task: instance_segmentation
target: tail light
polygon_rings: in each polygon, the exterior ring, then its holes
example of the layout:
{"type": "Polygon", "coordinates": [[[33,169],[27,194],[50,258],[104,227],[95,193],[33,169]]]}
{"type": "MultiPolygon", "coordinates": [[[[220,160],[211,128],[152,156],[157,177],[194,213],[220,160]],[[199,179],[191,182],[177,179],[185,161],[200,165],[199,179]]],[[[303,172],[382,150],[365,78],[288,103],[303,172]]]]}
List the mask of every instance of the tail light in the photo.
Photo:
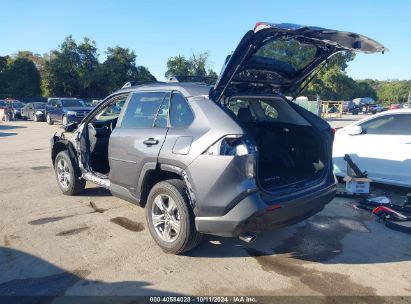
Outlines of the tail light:
{"type": "Polygon", "coordinates": [[[230,156],[235,156],[254,155],[256,151],[256,148],[246,136],[240,135],[227,135],[209,147],[203,154],[211,155],[230,156]]]}
{"type": "Polygon", "coordinates": [[[234,156],[241,157],[239,169],[243,171],[247,178],[255,178],[256,159],[255,155],[257,151],[257,149],[248,138],[247,136],[241,135],[228,135],[219,140],[208,148],[203,154],[207,155],[218,156],[234,156]]]}

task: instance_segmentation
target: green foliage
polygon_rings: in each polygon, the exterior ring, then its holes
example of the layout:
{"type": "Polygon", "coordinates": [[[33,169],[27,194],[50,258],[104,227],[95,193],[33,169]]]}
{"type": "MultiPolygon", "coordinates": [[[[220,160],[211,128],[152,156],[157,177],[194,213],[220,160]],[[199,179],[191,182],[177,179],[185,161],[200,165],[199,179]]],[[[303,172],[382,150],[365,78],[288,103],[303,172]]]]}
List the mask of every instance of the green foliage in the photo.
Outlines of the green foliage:
{"type": "Polygon", "coordinates": [[[401,102],[399,103],[407,102],[409,92],[411,92],[411,80],[389,80],[387,81],[372,81],[375,88],[377,92],[378,98],[382,103],[386,105],[401,102]]]}
{"type": "MultiPolygon", "coordinates": [[[[118,46],[106,49],[107,58],[103,63],[99,63],[96,43],[88,38],[84,38],[82,42],[78,43],[69,35],[57,49],[42,55],[33,53],[29,51],[21,51],[11,56],[0,56],[0,95],[6,97],[39,96],[42,91],[43,96],[58,96],[103,97],[130,81],[152,81],[156,80],[147,68],[136,64],[137,55],[132,51],[118,46]]],[[[346,69],[350,61],[354,59],[355,55],[349,52],[343,52],[335,55],[329,59],[325,66],[302,94],[319,94],[323,100],[349,100],[359,97],[371,97],[381,103],[386,105],[399,102],[406,102],[411,88],[411,80],[394,80],[380,81],[368,79],[362,80],[354,80],[346,74],[346,69]]],[[[269,43],[259,51],[261,56],[266,56],[289,63],[291,67],[297,70],[303,67],[313,59],[313,49],[308,46],[291,40],[269,43]]],[[[166,78],[173,76],[205,76],[217,79],[217,73],[210,68],[210,56],[209,52],[196,53],[187,58],[180,55],[169,58],[167,64],[166,78]]]]}
{"type": "Polygon", "coordinates": [[[0,93],[9,97],[30,96],[39,96],[41,92],[40,89],[40,74],[33,61],[24,57],[20,57],[12,58],[8,56],[0,58],[0,93]]]}
{"type": "Polygon", "coordinates": [[[120,87],[129,81],[156,81],[155,77],[151,74],[147,68],[142,66],[136,66],[136,56],[134,52],[126,48],[122,48],[118,46],[113,48],[108,48],[106,53],[107,57],[106,61],[102,64],[102,74],[105,75],[106,80],[106,84],[105,86],[108,90],[110,92],[120,87]]]}
{"type": "Polygon", "coordinates": [[[282,40],[276,39],[267,43],[260,48],[254,55],[255,56],[264,57],[276,60],[281,62],[288,63],[290,68],[295,71],[299,71],[305,67],[315,59],[317,49],[314,45],[306,44],[302,43],[295,39],[288,39],[282,40]]]}
{"type": "MultiPolygon", "coordinates": [[[[194,54],[188,59],[181,55],[179,55],[169,58],[167,62],[167,70],[165,73],[165,77],[168,78],[172,76],[203,76],[208,77],[217,78],[216,72],[209,68],[210,62],[209,58],[210,56],[209,52],[201,52],[203,53],[194,54]]],[[[209,80],[210,84],[215,81],[209,80]]]]}
{"type": "Polygon", "coordinates": [[[50,59],[46,61],[42,87],[45,95],[65,96],[103,97],[122,86],[129,81],[155,81],[155,77],[151,74],[147,68],[136,65],[136,56],[134,52],[126,48],[116,47],[107,49],[107,58],[105,62],[99,64],[96,44],[88,38],[84,38],[83,43],[77,44],[71,36],[68,36],[59,49],[51,52],[50,59]]]}

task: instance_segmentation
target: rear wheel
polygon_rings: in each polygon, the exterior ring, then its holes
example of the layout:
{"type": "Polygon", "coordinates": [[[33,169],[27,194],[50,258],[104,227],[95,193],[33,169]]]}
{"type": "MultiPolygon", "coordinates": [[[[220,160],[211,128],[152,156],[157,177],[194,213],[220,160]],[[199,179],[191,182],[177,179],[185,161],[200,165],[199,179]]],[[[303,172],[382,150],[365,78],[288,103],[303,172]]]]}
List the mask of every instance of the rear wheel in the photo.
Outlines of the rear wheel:
{"type": "Polygon", "coordinates": [[[51,118],[49,113],[47,113],[46,116],[46,122],[50,125],[54,124],[53,123],[52,119],[51,118]]]}
{"type": "Polygon", "coordinates": [[[152,189],[148,197],[146,208],[146,218],[149,230],[151,235],[159,246],[166,252],[170,253],[179,254],[190,250],[194,248],[200,243],[202,236],[195,228],[194,215],[193,211],[190,205],[186,187],[183,181],[177,180],[170,180],[158,183],[152,189]]]}
{"type": "Polygon", "coordinates": [[[55,171],[58,184],[63,194],[68,195],[75,195],[79,193],[84,190],[86,182],[84,179],[78,177],[75,172],[73,164],[69,156],[67,151],[62,151],[56,156],[55,163],[55,171]]]}

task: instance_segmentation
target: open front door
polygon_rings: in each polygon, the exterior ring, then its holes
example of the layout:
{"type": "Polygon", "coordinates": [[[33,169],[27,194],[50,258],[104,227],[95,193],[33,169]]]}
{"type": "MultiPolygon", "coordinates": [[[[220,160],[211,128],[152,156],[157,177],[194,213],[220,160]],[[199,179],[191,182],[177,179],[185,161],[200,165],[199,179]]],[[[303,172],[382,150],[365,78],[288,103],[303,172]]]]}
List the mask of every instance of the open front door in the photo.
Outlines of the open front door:
{"type": "Polygon", "coordinates": [[[170,92],[137,92],[133,93],[119,119],[118,124],[110,136],[109,147],[109,157],[110,173],[109,177],[111,182],[110,190],[114,193],[126,197],[131,197],[138,200],[140,196],[140,189],[139,185],[146,172],[156,168],[158,156],[165,139],[167,132],[167,120],[170,92]]]}

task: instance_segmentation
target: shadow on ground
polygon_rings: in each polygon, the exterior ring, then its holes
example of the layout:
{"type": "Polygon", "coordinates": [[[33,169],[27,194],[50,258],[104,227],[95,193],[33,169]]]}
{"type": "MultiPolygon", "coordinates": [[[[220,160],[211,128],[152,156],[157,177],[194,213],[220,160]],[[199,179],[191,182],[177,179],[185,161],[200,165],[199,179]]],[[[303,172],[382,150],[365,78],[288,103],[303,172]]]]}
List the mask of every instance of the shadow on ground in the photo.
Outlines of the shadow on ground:
{"type": "MultiPolygon", "coordinates": [[[[65,295],[70,288],[70,295],[106,296],[127,295],[171,295],[171,293],[159,290],[148,288],[151,284],[147,282],[139,281],[128,281],[112,283],[107,283],[100,281],[87,279],[91,272],[89,269],[76,269],[68,271],[60,268],[40,258],[24,252],[5,247],[0,247],[0,297],[9,296],[42,296],[57,297],[65,295]]],[[[122,303],[121,298],[117,298],[116,301],[122,303]]],[[[29,303],[33,303],[33,298],[29,299],[29,303]]],[[[53,299],[47,299],[50,304],[53,299]]],[[[38,298],[39,302],[44,299],[38,298]]],[[[125,302],[130,303],[129,299],[125,302]]]]}
{"type": "Polygon", "coordinates": [[[0,124],[0,137],[3,137],[14,136],[18,134],[14,132],[9,133],[1,132],[1,131],[17,129],[23,128],[27,128],[24,126],[20,126],[8,125],[4,125],[0,124]]]}
{"type": "Polygon", "coordinates": [[[93,187],[91,188],[85,188],[83,192],[82,192],[77,196],[82,196],[99,197],[103,197],[112,196],[111,192],[108,190],[104,188],[100,187],[93,187]]]}
{"type": "Polygon", "coordinates": [[[321,213],[299,224],[260,234],[254,243],[247,244],[235,238],[226,238],[206,236],[200,246],[187,255],[195,257],[209,257],[213,258],[224,257],[238,257],[255,256],[257,251],[258,256],[268,256],[283,255],[294,259],[311,262],[318,262],[326,264],[361,264],[384,263],[407,261],[411,260],[411,242],[408,234],[388,229],[383,223],[379,223],[366,211],[353,209],[351,205],[345,201],[336,199],[327,208],[321,213]]]}
{"type": "MultiPolygon", "coordinates": [[[[382,223],[378,223],[368,211],[354,209],[352,205],[356,202],[345,198],[336,198],[320,213],[299,224],[260,234],[254,243],[247,244],[236,238],[227,238],[205,235],[203,241],[198,248],[186,254],[187,256],[212,258],[229,257],[245,257],[250,256],[250,249],[262,256],[267,256],[281,254],[296,259],[313,262],[319,262],[329,264],[360,264],[383,263],[406,261],[411,260],[411,242],[408,234],[391,230],[382,223]]],[[[383,193],[389,193],[397,203],[401,201],[410,189],[397,187],[379,185],[374,190],[383,193]]],[[[81,196],[112,196],[105,188],[86,188],[81,196]]]]}

